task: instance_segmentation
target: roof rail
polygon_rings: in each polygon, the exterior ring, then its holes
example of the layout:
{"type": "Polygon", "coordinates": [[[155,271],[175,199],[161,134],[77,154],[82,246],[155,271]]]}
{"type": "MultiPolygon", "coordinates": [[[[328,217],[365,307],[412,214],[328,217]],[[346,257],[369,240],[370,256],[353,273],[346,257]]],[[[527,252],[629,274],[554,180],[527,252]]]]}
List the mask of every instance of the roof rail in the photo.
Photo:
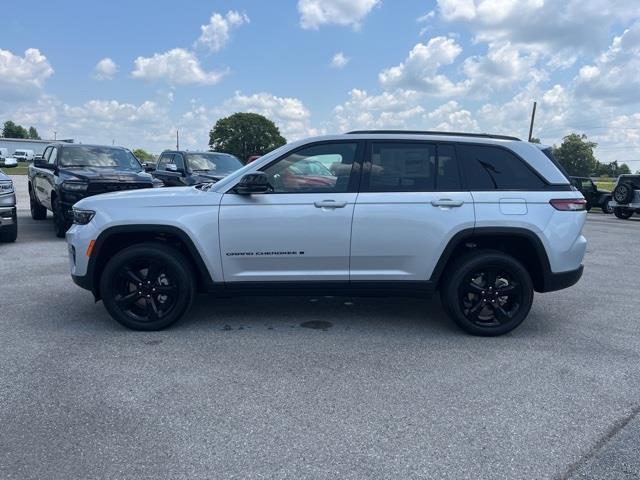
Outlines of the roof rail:
{"type": "Polygon", "coordinates": [[[521,141],[521,139],[511,136],[482,133],[453,132],[433,131],[403,130],[356,130],[347,132],[347,134],[399,134],[422,135],[454,136],[467,137],[486,138],[521,141]]]}

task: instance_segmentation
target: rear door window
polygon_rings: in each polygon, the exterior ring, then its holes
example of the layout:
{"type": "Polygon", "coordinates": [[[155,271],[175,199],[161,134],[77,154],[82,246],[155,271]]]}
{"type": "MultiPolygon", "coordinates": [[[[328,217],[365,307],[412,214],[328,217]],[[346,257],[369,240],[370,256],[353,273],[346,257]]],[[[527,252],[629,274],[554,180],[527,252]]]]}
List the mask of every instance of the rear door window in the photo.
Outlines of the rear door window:
{"type": "Polygon", "coordinates": [[[459,144],[456,148],[459,157],[463,163],[463,167],[468,186],[471,191],[503,190],[541,190],[546,186],[545,182],[527,165],[517,156],[506,149],[492,146],[485,146],[465,144],[459,144]]]}

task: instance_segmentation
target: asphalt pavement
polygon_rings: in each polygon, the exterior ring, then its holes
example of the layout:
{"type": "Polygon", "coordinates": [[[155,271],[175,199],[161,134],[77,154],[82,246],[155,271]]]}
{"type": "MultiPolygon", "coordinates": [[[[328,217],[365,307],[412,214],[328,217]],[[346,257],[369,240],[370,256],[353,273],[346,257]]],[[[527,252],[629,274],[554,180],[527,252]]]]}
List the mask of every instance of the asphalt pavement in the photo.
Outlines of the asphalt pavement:
{"type": "Polygon", "coordinates": [[[511,334],[496,338],[477,338],[462,333],[446,318],[437,299],[251,298],[198,298],[188,318],[166,331],[150,333],[134,332],[120,327],[88,293],[75,286],[69,277],[65,242],[55,238],[50,218],[37,222],[30,219],[24,177],[19,177],[19,238],[15,244],[0,244],[0,478],[55,479],[91,478],[384,479],[522,479],[573,478],[640,479],[640,298],[638,291],[640,264],[640,220],[621,220],[601,214],[590,213],[585,232],[589,242],[583,279],[569,290],[537,295],[529,318],[511,334]]]}

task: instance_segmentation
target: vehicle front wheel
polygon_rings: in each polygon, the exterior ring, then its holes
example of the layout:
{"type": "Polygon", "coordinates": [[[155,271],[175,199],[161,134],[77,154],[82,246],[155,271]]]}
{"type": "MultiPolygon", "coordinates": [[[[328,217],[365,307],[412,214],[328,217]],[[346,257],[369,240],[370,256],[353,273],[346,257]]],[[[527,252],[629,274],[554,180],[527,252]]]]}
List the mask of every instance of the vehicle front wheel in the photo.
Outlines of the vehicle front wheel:
{"type": "Polygon", "coordinates": [[[30,210],[32,219],[37,220],[42,220],[46,219],[47,213],[46,208],[40,205],[37,201],[34,194],[33,190],[29,187],[30,206],[30,210]]]}
{"type": "Polygon", "coordinates": [[[110,259],[101,275],[100,292],[107,310],[114,319],[126,327],[137,330],[151,331],[165,328],[177,321],[186,313],[192,302],[195,290],[194,276],[187,259],[176,249],[161,244],[145,243],[129,247],[119,252],[110,259]]]}
{"type": "Polygon", "coordinates": [[[529,313],[532,304],[534,290],[530,274],[519,261],[510,256],[498,251],[484,250],[465,255],[454,263],[447,271],[441,290],[441,299],[445,309],[459,327],[471,334],[482,336],[495,336],[504,334],[519,326],[529,313]]]}
{"type": "Polygon", "coordinates": [[[66,219],[61,205],[58,199],[54,198],[52,201],[53,219],[55,233],[58,238],[64,238],[67,231],[71,226],[70,222],[66,219]]]}
{"type": "Polygon", "coordinates": [[[617,218],[625,220],[631,218],[633,214],[633,210],[629,209],[621,208],[614,208],[614,213],[617,218]]]}

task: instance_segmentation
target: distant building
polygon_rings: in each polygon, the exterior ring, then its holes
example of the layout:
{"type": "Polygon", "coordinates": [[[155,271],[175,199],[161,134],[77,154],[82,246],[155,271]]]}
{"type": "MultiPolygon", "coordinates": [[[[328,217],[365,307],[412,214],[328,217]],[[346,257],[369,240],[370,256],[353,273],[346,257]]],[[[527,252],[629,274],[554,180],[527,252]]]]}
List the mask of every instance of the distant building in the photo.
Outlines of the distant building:
{"type": "MultiPolygon", "coordinates": [[[[10,156],[17,150],[33,150],[35,155],[40,155],[43,153],[46,146],[55,141],[53,140],[41,140],[8,138],[0,137],[0,148],[7,148],[10,156]]],[[[59,142],[63,142],[74,143],[74,139],[54,140],[59,142]]]]}

